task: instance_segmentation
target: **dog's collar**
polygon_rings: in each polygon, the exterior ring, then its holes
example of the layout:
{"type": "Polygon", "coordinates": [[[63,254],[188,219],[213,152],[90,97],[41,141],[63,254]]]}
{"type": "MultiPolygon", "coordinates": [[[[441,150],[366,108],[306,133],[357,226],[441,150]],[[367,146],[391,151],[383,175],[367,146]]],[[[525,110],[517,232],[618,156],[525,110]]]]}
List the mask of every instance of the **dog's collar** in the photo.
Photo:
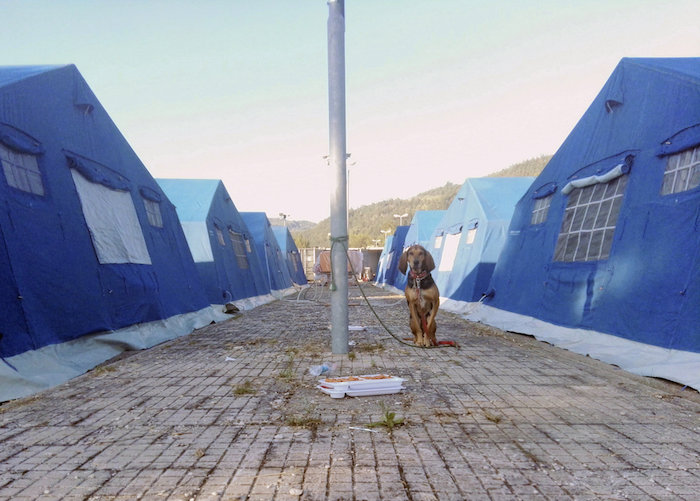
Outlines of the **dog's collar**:
{"type": "Polygon", "coordinates": [[[429,275],[430,274],[426,271],[422,271],[421,273],[417,274],[412,270],[410,272],[410,277],[414,279],[421,280],[429,275]]]}

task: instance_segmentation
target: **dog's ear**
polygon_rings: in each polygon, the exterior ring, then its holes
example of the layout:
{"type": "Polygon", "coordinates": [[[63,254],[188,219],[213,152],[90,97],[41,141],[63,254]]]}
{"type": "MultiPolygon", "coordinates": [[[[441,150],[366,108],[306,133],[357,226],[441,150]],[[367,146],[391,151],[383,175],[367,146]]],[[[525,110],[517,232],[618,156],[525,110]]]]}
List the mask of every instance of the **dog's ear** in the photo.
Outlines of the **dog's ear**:
{"type": "Polygon", "coordinates": [[[408,249],[406,249],[401,255],[399,260],[398,267],[399,271],[403,274],[405,274],[407,270],[407,261],[408,249]]]}
{"type": "Polygon", "coordinates": [[[435,263],[433,258],[431,254],[426,250],[425,249],[424,269],[425,267],[426,271],[430,272],[435,269],[435,263]]]}

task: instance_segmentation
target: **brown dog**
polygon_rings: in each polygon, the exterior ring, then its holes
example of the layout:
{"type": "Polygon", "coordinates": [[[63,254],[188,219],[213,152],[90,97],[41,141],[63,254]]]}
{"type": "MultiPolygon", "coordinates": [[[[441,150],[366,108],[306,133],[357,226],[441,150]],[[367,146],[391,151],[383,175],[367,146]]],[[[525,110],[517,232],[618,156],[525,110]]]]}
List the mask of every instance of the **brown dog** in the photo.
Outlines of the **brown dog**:
{"type": "Polygon", "coordinates": [[[410,268],[405,292],[410,314],[410,325],[414,338],[414,343],[419,346],[434,346],[438,344],[436,338],[436,324],[435,319],[439,306],[439,291],[430,273],[435,267],[434,261],[430,253],[423,247],[419,245],[413,245],[404,251],[400,258],[398,268],[403,274],[410,268]]]}

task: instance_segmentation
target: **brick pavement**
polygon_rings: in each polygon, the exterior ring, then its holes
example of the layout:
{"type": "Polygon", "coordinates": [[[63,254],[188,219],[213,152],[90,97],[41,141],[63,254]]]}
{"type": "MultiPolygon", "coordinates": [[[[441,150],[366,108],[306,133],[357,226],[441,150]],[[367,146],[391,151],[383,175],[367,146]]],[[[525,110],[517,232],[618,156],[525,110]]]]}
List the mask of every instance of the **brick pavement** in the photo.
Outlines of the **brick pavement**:
{"type": "MultiPolygon", "coordinates": [[[[670,383],[637,377],[605,364],[523,337],[474,324],[442,311],[438,317],[438,338],[458,340],[462,348],[420,350],[402,345],[389,337],[351,286],[350,323],[367,329],[349,334],[353,345],[350,356],[330,354],[328,293],[314,301],[280,300],[156,347],[127,355],[49,391],[0,406],[0,499],[181,500],[290,500],[635,499],[697,499],[700,488],[700,400],[697,393],[670,383]],[[336,375],[386,372],[406,379],[404,392],[392,395],[334,399],[318,391],[308,368],[324,361],[336,363],[336,375]],[[388,411],[405,421],[392,429],[367,426],[381,421],[388,411]]],[[[376,310],[393,331],[408,337],[405,301],[380,289],[364,286],[376,310]]]]}

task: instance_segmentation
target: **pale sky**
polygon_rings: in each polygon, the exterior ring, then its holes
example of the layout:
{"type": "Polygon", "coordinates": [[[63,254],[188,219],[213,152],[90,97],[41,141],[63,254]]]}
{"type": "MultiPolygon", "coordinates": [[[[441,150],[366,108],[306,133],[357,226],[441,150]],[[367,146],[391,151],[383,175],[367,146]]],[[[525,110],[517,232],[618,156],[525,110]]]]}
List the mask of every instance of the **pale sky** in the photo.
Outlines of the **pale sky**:
{"type": "MultiPolygon", "coordinates": [[[[428,189],[490,173],[526,159],[555,152],[623,57],[700,57],[700,3],[696,0],[497,0],[345,0],[346,48],[347,150],[350,154],[350,204],[353,208],[391,198],[408,198],[428,189]]],[[[0,65],[75,64],[113,120],[154,177],[222,179],[239,210],[289,214],[291,219],[318,221],[329,216],[331,173],[323,158],[328,152],[327,3],[319,0],[0,0],[0,65]]]]}

